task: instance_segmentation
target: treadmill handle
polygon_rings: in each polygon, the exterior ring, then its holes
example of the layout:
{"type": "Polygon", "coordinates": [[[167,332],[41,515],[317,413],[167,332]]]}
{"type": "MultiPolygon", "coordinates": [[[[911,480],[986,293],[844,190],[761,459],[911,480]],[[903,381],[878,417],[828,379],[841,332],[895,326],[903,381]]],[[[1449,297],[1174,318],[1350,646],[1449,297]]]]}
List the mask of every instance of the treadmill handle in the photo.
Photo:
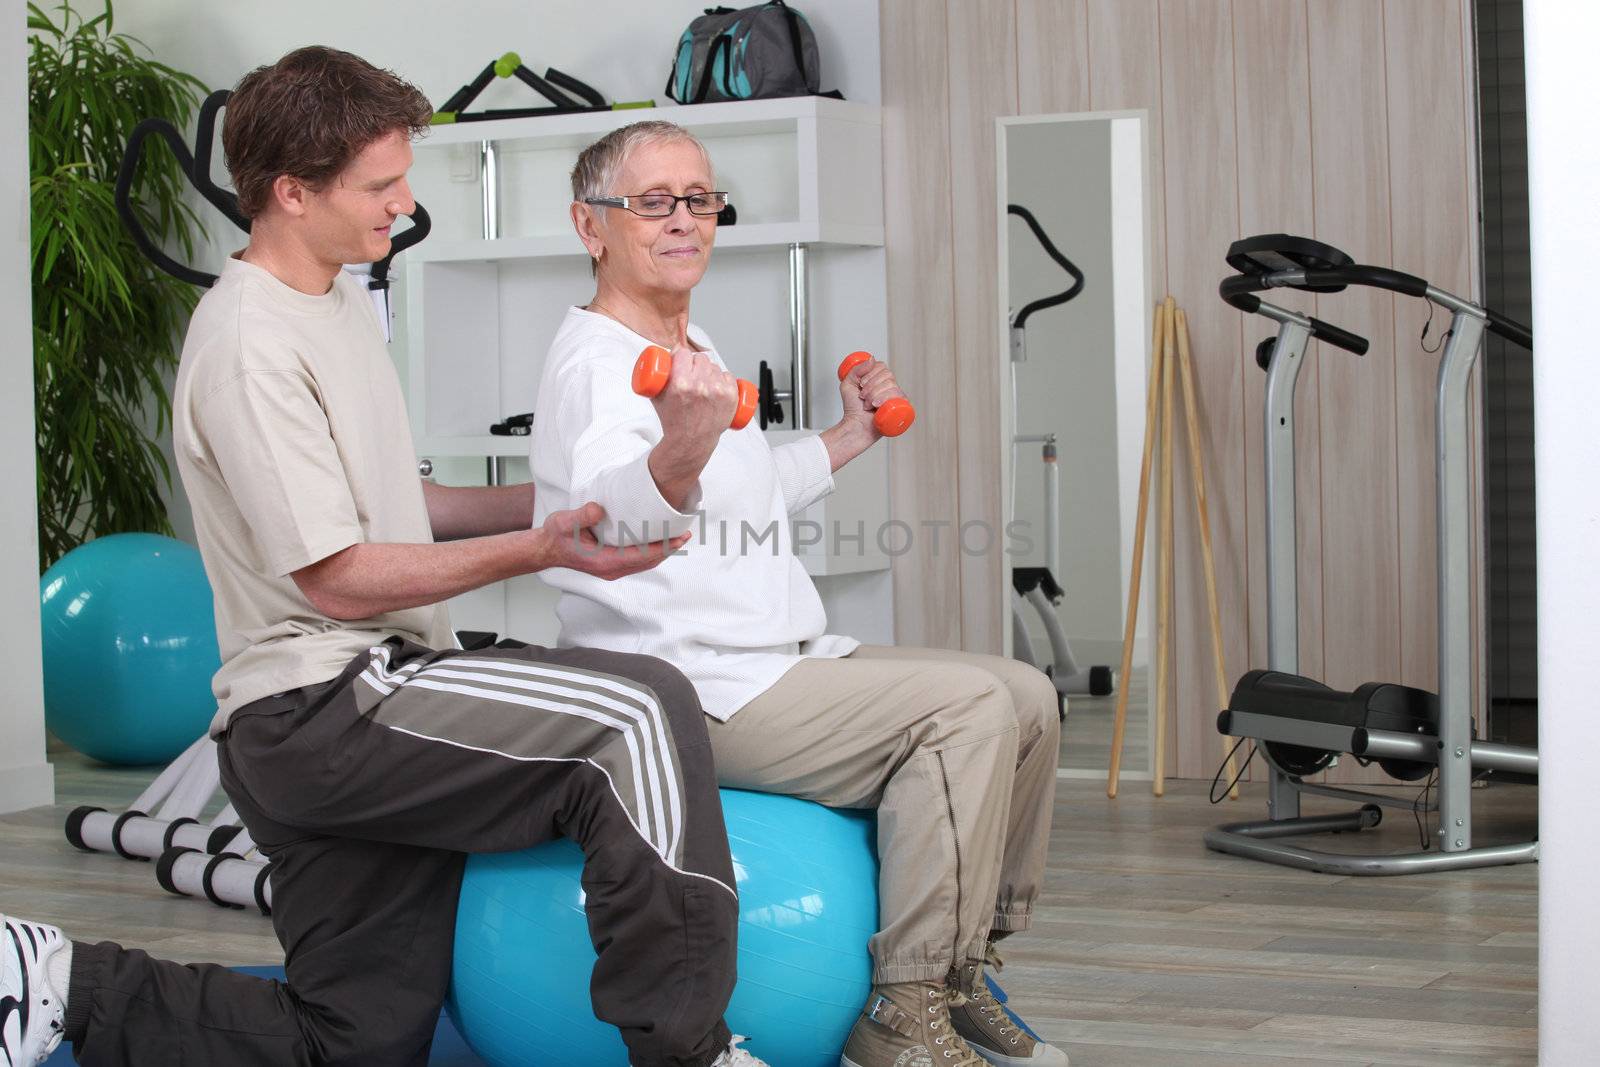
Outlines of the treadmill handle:
{"type": "Polygon", "coordinates": [[[1491,331],[1530,351],[1533,347],[1533,335],[1530,328],[1491,309],[1486,309],[1487,323],[1491,331]]]}
{"type": "Polygon", "coordinates": [[[1365,355],[1369,346],[1367,339],[1336,326],[1314,318],[1309,318],[1312,336],[1327,343],[1346,350],[1358,356],[1365,355]]]}

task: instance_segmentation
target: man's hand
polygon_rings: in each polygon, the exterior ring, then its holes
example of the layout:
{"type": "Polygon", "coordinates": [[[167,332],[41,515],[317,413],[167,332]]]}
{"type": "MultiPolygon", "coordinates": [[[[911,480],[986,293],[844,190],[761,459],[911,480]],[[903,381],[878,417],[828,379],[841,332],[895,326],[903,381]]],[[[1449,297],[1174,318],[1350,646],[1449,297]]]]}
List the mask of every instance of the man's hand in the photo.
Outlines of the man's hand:
{"type": "Polygon", "coordinates": [[[592,528],[605,519],[605,511],[598,503],[590,502],[577,509],[551,513],[540,528],[547,552],[546,566],[572,569],[610,581],[654,568],[688,541],[692,534],[686,532],[671,540],[624,547],[604,546],[594,536],[592,528]]]}

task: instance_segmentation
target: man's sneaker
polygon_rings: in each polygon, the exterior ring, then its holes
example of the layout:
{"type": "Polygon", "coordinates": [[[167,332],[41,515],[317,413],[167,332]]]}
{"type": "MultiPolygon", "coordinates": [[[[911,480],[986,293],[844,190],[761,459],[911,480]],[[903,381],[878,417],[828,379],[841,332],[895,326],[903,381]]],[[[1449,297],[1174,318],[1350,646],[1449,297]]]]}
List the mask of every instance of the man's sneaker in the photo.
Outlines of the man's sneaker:
{"type": "Polygon", "coordinates": [[[714,1060],[710,1067],[769,1067],[764,1062],[745,1050],[738,1047],[741,1043],[749,1039],[741,1035],[734,1035],[727,1049],[714,1060]]]}
{"type": "MultiPolygon", "coordinates": [[[[1043,1041],[1005,1007],[984,975],[982,965],[970,961],[952,971],[946,982],[953,992],[950,1014],[953,1027],[985,1062],[998,1067],[1068,1067],[1069,1057],[1060,1049],[1043,1041]]],[[[993,944],[988,947],[986,962],[993,971],[999,971],[1003,964],[993,944]]]]}
{"type": "Polygon", "coordinates": [[[840,1062],[842,1067],[984,1067],[984,1063],[951,1027],[950,1002],[957,994],[938,982],[910,982],[876,986],[850,1034],[840,1062]]]}
{"type": "Polygon", "coordinates": [[[35,1067],[43,1063],[60,1042],[64,1027],[64,1001],[52,987],[46,973],[50,956],[70,943],[57,927],[25,922],[0,915],[0,1064],[4,1067],[35,1067]]]}

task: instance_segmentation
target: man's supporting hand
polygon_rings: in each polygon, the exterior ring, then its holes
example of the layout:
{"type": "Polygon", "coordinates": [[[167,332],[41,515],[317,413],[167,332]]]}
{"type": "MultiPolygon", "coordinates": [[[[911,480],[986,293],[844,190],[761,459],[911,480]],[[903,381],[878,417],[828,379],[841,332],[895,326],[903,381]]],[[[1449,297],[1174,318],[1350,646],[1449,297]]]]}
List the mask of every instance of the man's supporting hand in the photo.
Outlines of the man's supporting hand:
{"type": "Polygon", "coordinates": [[[605,519],[605,511],[598,503],[590,502],[575,510],[552,512],[538,532],[547,538],[548,561],[543,566],[570,568],[609,581],[653,568],[688,541],[691,534],[686,532],[670,540],[623,547],[602,545],[594,536],[593,528],[605,519]]]}

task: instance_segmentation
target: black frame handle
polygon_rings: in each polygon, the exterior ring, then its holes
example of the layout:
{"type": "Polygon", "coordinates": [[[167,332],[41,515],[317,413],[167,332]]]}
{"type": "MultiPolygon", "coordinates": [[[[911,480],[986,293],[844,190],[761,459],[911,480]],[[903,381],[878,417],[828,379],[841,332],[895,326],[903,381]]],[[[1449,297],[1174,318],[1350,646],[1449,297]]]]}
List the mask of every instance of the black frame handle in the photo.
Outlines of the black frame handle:
{"type": "MultiPolygon", "coordinates": [[[[169,121],[159,118],[146,119],[135,127],[123,156],[115,187],[115,206],[135,245],[160,269],[181,280],[206,289],[215,284],[218,276],[180,263],[165,253],[149,236],[132,205],[132,187],[146,139],[159,135],[178,159],[182,173],[200,194],[246,234],[251,231],[251,220],[240,211],[236,194],[217,185],[209,174],[217,115],[230,97],[231,90],[216,90],[202,104],[198,114],[195,150],[191,153],[180,132],[169,121]]],[[[386,290],[393,257],[421,242],[431,232],[431,219],[422,204],[415,203],[410,226],[392,239],[390,251],[383,259],[372,264],[368,289],[386,290]]]]}

